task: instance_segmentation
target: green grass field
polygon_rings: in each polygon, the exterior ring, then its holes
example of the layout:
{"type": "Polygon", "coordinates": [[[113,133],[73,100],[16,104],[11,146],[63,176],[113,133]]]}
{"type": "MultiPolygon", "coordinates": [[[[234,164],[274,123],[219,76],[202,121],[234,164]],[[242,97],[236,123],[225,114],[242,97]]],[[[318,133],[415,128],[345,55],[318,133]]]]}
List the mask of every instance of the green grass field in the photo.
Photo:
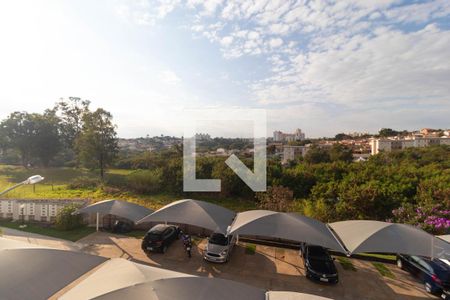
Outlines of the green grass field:
{"type": "Polygon", "coordinates": [[[27,226],[23,228],[20,227],[21,223],[19,222],[4,221],[0,221],[0,226],[3,227],[19,230],[27,232],[39,234],[75,242],[76,241],[94,232],[96,228],[86,227],[82,227],[77,229],[64,231],[57,229],[53,227],[49,227],[41,226],[37,224],[25,223],[27,226]]]}
{"type": "Polygon", "coordinates": [[[393,274],[391,270],[382,263],[376,262],[372,262],[372,264],[378,271],[382,276],[390,278],[395,279],[395,275],[393,274]]]}
{"type": "MultiPolygon", "coordinates": [[[[68,186],[76,179],[81,177],[94,179],[99,177],[98,173],[84,169],[62,168],[48,168],[44,169],[40,168],[26,169],[20,166],[0,165],[0,191],[24,180],[30,176],[38,174],[45,177],[44,181],[34,186],[22,186],[17,188],[2,196],[3,198],[22,199],[90,199],[97,201],[108,199],[119,199],[137,203],[152,209],[157,209],[173,201],[192,196],[187,196],[173,195],[165,193],[160,193],[148,195],[137,194],[126,190],[106,187],[90,188],[81,188],[73,189],[68,186]]],[[[196,195],[195,199],[206,201],[220,205],[236,211],[242,211],[256,208],[254,201],[250,201],[246,199],[228,198],[220,196],[214,196],[196,195]]],[[[116,180],[126,180],[126,176],[135,171],[133,170],[109,169],[105,175],[116,180]]]]}

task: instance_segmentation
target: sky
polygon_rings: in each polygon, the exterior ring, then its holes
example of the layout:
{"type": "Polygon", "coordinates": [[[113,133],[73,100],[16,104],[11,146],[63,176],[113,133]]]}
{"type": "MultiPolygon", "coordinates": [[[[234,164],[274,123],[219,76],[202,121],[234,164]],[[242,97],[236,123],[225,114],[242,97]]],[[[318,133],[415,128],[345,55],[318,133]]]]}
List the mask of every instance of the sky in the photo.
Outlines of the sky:
{"type": "MultiPolygon", "coordinates": [[[[383,127],[412,130],[425,127],[450,129],[450,1],[354,0],[325,1],[313,0],[248,0],[244,1],[200,0],[78,0],[0,0],[0,119],[15,111],[41,112],[62,98],[74,96],[92,101],[92,108],[102,107],[113,114],[119,136],[127,138],[161,134],[181,136],[183,132],[183,114],[186,109],[262,109],[267,111],[267,131],[280,130],[288,132],[300,127],[308,137],[332,136],[341,132],[376,132],[383,127]]],[[[239,136],[244,129],[238,121],[214,127],[214,136],[239,136]]],[[[206,123],[200,131],[206,132],[210,127],[206,123]]]]}

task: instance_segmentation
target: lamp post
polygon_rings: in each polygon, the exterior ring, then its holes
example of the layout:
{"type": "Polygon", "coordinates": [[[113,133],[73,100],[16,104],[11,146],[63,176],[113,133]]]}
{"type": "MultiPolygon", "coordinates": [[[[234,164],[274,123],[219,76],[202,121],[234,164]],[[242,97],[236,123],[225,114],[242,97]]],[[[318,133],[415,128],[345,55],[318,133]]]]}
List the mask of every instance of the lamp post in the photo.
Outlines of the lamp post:
{"type": "Polygon", "coordinates": [[[2,192],[0,192],[0,196],[1,196],[18,187],[24,185],[29,185],[38,183],[44,180],[44,177],[43,177],[39,175],[34,175],[23,181],[7,189],[2,192]]]}

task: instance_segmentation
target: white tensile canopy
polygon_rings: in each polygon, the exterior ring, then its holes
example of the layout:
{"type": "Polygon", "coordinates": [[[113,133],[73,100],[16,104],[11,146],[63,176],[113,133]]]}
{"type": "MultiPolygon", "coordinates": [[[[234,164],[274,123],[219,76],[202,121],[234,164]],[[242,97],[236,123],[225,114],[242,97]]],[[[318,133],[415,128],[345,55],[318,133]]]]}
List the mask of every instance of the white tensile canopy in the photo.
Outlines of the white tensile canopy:
{"type": "MultiPolygon", "coordinates": [[[[18,300],[25,299],[47,299],[83,275],[107,260],[106,258],[85,254],[78,252],[52,249],[21,247],[16,243],[9,243],[0,252],[0,289],[0,299],[18,300]]],[[[2,239],[1,244],[6,244],[2,239]]]]}
{"type": "Polygon", "coordinates": [[[353,220],[331,223],[331,227],[347,248],[352,253],[396,253],[448,259],[450,256],[450,244],[418,228],[409,225],[376,221],[364,220],[353,220]]]}
{"type": "Polygon", "coordinates": [[[143,206],[133,203],[125,201],[119,200],[105,200],[90,205],[80,209],[75,212],[77,213],[96,214],[105,215],[109,214],[124,218],[129,220],[135,222],[152,213],[153,211],[143,206]]]}
{"type": "Polygon", "coordinates": [[[248,285],[224,279],[204,277],[179,277],[175,278],[161,279],[138,284],[111,292],[93,299],[116,300],[120,300],[127,299],[132,300],[136,299],[161,300],[171,300],[175,299],[180,300],[227,300],[231,299],[240,300],[265,300],[265,295],[266,291],[258,288],[252,287],[248,285]]]}
{"type": "Polygon", "coordinates": [[[446,235],[444,235],[436,236],[439,238],[449,243],[450,243],[450,234],[446,235]]]}
{"type": "Polygon", "coordinates": [[[332,299],[310,294],[292,292],[280,291],[270,291],[266,293],[267,297],[266,300],[332,300],[332,299]]]}
{"type": "Polygon", "coordinates": [[[62,295],[59,299],[66,300],[91,299],[111,292],[117,290],[145,282],[168,278],[183,277],[188,277],[190,275],[135,263],[125,259],[119,258],[113,258],[105,263],[76,286],[62,295]]]}
{"type": "Polygon", "coordinates": [[[346,253],[345,249],[340,244],[329,229],[326,224],[314,219],[294,213],[285,213],[262,210],[253,210],[240,213],[237,216],[231,227],[230,233],[242,235],[256,236],[277,238],[323,246],[323,247],[341,252],[346,253]]]}
{"type": "Polygon", "coordinates": [[[0,237],[0,252],[1,250],[14,249],[24,249],[31,248],[48,249],[48,247],[43,246],[29,243],[17,240],[16,240],[0,237]]]}
{"type": "Polygon", "coordinates": [[[142,219],[137,222],[138,224],[146,222],[167,222],[191,225],[207,229],[216,232],[226,233],[228,227],[232,222],[236,215],[236,213],[223,207],[210,203],[202,201],[189,199],[184,199],[169,204],[142,219]]]}

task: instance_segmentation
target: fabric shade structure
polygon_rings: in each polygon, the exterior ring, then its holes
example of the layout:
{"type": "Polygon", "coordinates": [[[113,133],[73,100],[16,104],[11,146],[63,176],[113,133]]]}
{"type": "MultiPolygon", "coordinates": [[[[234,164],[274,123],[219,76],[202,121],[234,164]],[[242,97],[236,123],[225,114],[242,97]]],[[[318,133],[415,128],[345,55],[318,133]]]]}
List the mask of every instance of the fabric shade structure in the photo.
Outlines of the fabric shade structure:
{"type": "Polygon", "coordinates": [[[309,294],[292,292],[278,291],[270,291],[268,292],[267,293],[267,300],[332,300],[332,299],[314,295],[309,294]]]}
{"type": "Polygon", "coordinates": [[[135,263],[125,259],[119,258],[115,258],[106,262],[100,267],[77,285],[62,295],[59,299],[66,300],[91,299],[111,292],[117,290],[145,282],[168,278],[185,277],[189,277],[190,275],[135,263]]]}
{"type": "Polygon", "coordinates": [[[0,250],[0,286],[0,299],[18,300],[27,299],[47,299],[62,289],[81,276],[107,260],[106,258],[70,251],[51,249],[23,248],[0,250]]]}
{"type": "Polygon", "coordinates": [[[125,201],[119,200],[105,200],[90,205],[80,209],[74,213],[81,213],[92,214],[97,213],[102,215],[106,215],[110,214],[127,219],[133,222],[136,222],[146,216],[152,213],[154,211],[147,208],[137,204],[125,201]]]}
{"type": "Polygon", "coordinates": [[[430,257],[437,258],[444,258],[448,259],[450,254],[450,244],[429,234],[422,230],[409,225],[376,221],[364,220],[353,220],[331,223],[330,226],[339,237],[347,249],[352,253],[397,253],[430,257]]]}
{"type": "Polygon", "coordinates": [[[450,243],[450,234],[448,235],[444,235],[436,236],[439,238],[449,243],[450,243]]]}
{"type": "Polygon", "coordinates": [[[31,248],[48,249],[48,247],[43,246],[29,243],[11,239],[0,237],[0,252],[1,250],[14,249],[24,249],[31,248]]]}
{"type": "Polygon", "coordinates": [[[245,284],[223,279],[203,277],[179,277],[175,278],[161,279],[139,284],[108,293],[92,299],[113,300],[121,300],[125,299],[130,300],[138,299],[157,300],[213,300],[227,300],[231,299],[240,300],[265,300],[265,290],[249,286],[245,284]]]}
{"type": "Polygon", "coordinates": [[[259,236],[264,237],[277,238],[300,242],[304,242],[320,246],[341,252],[346,253],[346,251],[335,237],[326,224],[314,219],[294,213],[286,213],[263,210],[253,210],[240,213],[237,216],[231,227],[230,233],[235,233],[241,235],[259,236]]]}
{"type": "Polygon", "coordinates": [[[223,207],[207,202],[189,199],[185,199],[183,200],[179,200],[165,206],[151,214],[140,220],[138,224],[146,222],[168,222],[191,225],[207,229],[216,232],[227,233],[227,228],[233,221],[237,213],[223,207]]]}

